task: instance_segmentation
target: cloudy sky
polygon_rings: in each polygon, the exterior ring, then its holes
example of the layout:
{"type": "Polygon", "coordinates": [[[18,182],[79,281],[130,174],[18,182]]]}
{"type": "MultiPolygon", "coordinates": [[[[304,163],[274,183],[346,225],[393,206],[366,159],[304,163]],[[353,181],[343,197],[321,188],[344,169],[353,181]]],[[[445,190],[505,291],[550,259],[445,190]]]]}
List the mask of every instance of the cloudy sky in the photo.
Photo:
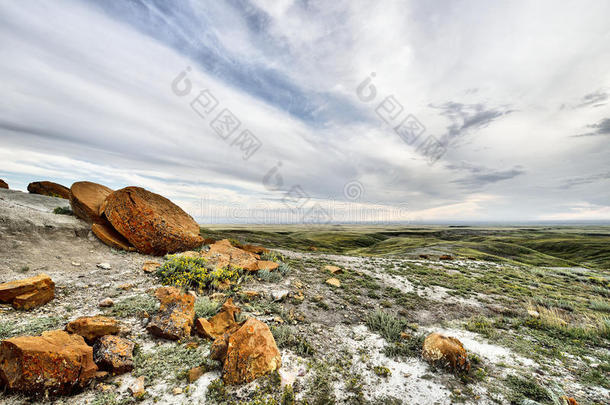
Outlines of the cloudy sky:
{"type": "Polygon", "coordinates": [[[0,176],[14,189],[25,190],[31,180],[52,180],[68,185],[84,178],[116,189],[135,184],[167,196],[202,222],[485,221],[525,221],[610,220],[610,1],[449,1],[199,0],[172,2],[161,0],[102,1],[70,0],[40,1],[0,1],[0,176]]]}

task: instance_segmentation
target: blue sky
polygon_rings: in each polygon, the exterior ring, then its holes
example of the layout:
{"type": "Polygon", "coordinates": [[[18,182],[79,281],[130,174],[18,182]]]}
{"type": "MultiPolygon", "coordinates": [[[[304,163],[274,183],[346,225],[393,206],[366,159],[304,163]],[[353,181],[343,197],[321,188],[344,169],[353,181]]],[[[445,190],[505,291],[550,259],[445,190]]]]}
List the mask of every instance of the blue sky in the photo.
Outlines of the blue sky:
{"type": "Polygon", "coordinates": [[[30,181],[49,179],[68,185],[84,178],[116,188],[138,184],[173,199],[201,221],[257,222],[263,215],[269,222],[330,220],[335,221],[517,221],[610,220],[610,155],[610,34],[608,2],[508,2],[500,4],[481,1],[410,2],[246,0],[165,2],[160,0],[106,1],[56,0],[0,3],[0,73],[4,95],[0,110],[0,176],[14,188],[24,190],[30,181]],[[436,162],[397,134],[394,127],[409,114],[426,127],[421,139],[433,135],[447,150],[436,162]],[[225,138],[214,130],[212,120],[226,108],[241,125],[225,138]],[[400,104],[398,120],[388,124],[375,112],[389,95],[400,104]],[[191,105],[204,89],[218,105],[207,117],[197,114],[191,105]],[[245,129],[261,145],[245,160],[239,141],[245,129]],[[356,89],[368,77],[377,94],[373,100],[363,102],[356,89]],[[190,87],[187,95],[177,95],[171,85],[183,71],[190,87]]]}

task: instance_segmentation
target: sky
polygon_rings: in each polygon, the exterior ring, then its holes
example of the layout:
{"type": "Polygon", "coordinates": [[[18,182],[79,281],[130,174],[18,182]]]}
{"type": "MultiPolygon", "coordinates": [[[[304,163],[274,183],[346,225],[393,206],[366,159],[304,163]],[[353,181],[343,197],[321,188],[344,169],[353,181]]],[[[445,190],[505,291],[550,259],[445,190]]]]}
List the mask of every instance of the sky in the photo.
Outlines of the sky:
{"type": "Polygon", "coordinates": [[[30,181],[49,180],[68,185],[86,179],[117,189],[135,184],[168,197],[202,223],[327,223],[360,222],[393,223],[595,221],[610,221],[610,1],[447,1],[199,0],[168,2],[163,0],[97,1],[90,0],[0,1],[0,176],[14,189],[25,190],[30,181]]]}

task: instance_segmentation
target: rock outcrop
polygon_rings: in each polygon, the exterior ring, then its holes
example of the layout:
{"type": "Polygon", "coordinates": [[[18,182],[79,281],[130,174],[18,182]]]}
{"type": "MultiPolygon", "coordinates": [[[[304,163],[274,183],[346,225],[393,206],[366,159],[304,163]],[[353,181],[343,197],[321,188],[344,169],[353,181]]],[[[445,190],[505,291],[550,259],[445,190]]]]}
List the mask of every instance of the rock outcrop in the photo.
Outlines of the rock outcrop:
{"type": "Polygon", "coordinates": [[[199,335],[215,340],[227,333],[231,333],[235,331],[239,328],[239,324],[236,321],[235,315],[240,312],[239,308],[233,304],[232,297],[223,304],[219,313],[208,319],[202,318],[198,318],[196,322],[196,329],[199,335]]]}
{"type": "Polygon", "coordinates": [[[193,249],[203,244],[203,239],[200,235],[200,228],[193,218],[179,207],[166,198],[139,187],[128,187],[109,194],[97,212],[101,215],[105,215],[113,227],[131,243],[140,253],[156,255],[160,255],[193,249]]]}
{"type": "Polygon", "coordinates": [[[0,284],[0,302],[12,304],[14,308],[28,310],[45,304],[54,298],[55,288],[55,284],[49,276],[44,273],[33,277],[22,279],[0,284]]]}
{"type": "Polygon", "coordinates": [[[133,370],[134,366],[133,357],[134,343],[126,339],[117,336],[107,335],[98,339],[93,346],[93,358],[98,367],[102,370],[108,371],[114,374],[121,374],[133,370]]]}
{"type": "Polygon", "coordinates": [[[119,333],[120,327],[119,322],[115,319],[103,316],[85,316],[76,319],[70,322],[66,326],[66,331],[82,336],[87,342],[92,342],[96,339],[106,335],[113,335],[119,333]]]}
{"type": "Polygon", "coordinates": [[[48,181],[41,181],[39,182],[33,182],[28,185],[27,189],[29,193],[34,194],[57,197],[65,199],[70,199],[71,192],[68,188],[60,184],[48,181]]]}
{"type": "Polygon", "coordinates": [[[223,368],[223,379],[226,384],[240,384],[250,382],[273,371],[278,370],[281,366],[281,356],[269,327],[264,323],[253,318],[250,318],[234,333],[229,336],[223,368]]]}
{"type": "Polygon", "coordinates": [[[42,336],[25,336],[8,339],[0,343],[0,380],[9,390],[27,393],[35,393],[66,394],[71,392],[74,388],[86,386],[95,375],[97,368],[93,360],[93,349],[87,345],[82,337],[77,335],[71,335],[64,331],[58,331],[43,332],[42,336]]]}
{"type": "Polygon", "coordinates": [[[70,203],[73,211],[76,216],[90,223],[99,223],[103,224],[105,222],[100,215],[100,207],[108,195],[110,195],[114,190],[100,184],[86,181],[74,183],[70,189],[70,203]]]}
{"type": "Polygon", "coordinates": [[[467,353],[462,344],[459,340],[453,337],[448,337],[438,333],[432,333],[425,338],[423,346],[422,355],[425,360],[456,371],[469,371],[470,367],[470,362],[467,353]]]}
{"type": "Polygon", "coordinates": [[[172,287],[161,287],[156,290],[155,294],[161,305],[157,314],[153,315],[147,327],[148,331],[155,336],[172,340],[178,340],[190,336],[195,314],[194,307],[195,298],[192,294],[182,293],[179,289],[172,287]]]}
{"type": "Polygon", "coordinates": [[[0,188],[5,189],[9,189],[9,186],[4,180],[0,179],[0,188]]]}

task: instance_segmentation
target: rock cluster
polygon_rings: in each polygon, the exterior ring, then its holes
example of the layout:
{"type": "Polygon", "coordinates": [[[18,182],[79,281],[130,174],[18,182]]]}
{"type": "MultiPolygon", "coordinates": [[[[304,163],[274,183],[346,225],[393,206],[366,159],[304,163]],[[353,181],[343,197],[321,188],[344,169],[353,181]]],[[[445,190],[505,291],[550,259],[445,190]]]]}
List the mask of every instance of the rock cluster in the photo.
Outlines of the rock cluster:
{"type": "Polygon", "coordinates": [[[218,314],[208,319],[198,318],[197,323],[197,329],[199,334],[214,340],[210,350],[210,357],[223,363],[223,380],[228,384],[240,384],[250,382],[273,371],[278,370],[281,366],[281,356],[269,327],[261,321],[251,318],[242,323],[237,322],[235,315],[241,310],[234,305],[231,298],[225,302],[218,314]]]}
{"type": "Polygon", "coordinates": [[[188,250],[201,246],[204,240],[200,235],[199,227],[192,217],[166,198],[139,187],[128,187],[115,191],[105,186],[91,182],[84,181],[74,183],[71,188],[70,200],[72,209],[76,216],[92,224],[92,232],[104,243],[114,248],[130,251],[135,250],[143,254],[162,255],[188,250]]]}
{"type": "Polygon", "coordinates": [[[28,310],[45,304],[53,299],[55,295],[55,284],[49,276],[43,273],[33,277],[22,279],[0,284],[0,302],[5,303],[11,303],[15,309],[19,309],[28,310]]]}
{"type": "Polygon", "coordinates": [[[29,193],[34,194],[57,197],[65,199],[70,199],[71,192],[68,188],[60,184],[48,181],[41,181],[39,182],[33,182],[28,185],[27,189],[29,193]]]}

